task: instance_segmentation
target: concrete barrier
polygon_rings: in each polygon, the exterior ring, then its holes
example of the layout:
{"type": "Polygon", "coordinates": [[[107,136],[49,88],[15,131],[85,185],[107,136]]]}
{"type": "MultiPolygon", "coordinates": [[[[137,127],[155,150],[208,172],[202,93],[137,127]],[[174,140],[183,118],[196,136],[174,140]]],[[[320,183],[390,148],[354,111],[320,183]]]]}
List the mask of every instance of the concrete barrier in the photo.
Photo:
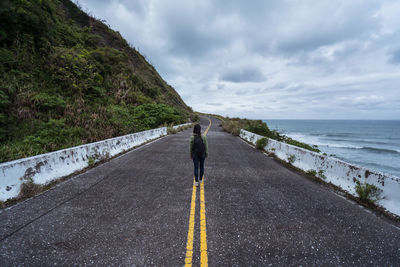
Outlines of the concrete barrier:
{"type": "Polygon", "coordinates": [[[193,124],[191,123],[184,123],[186,124],[182,124],[174,126],[172,127],[175,129],[179,129],[177,128],[188,126],[193,124]]]}
{"type": "MultiPolygon", "coordinates": [[[[273,153],[280,159],[290,163],[294,166],[305,171],[315,170],[318,177],[341,188],[352,195],[357,196],[355,189],[356,182],[372,184],[381,189],[383,198],[377,204],[383,207],[390,212],[400,216],[400,178],[393,175],[382,173],[342,161],[338,159],[304,149],[271,139],[268,139],[268,143],[264,149],[269,152],[273,153]]],[[[259,135],[252,133],[242,129],[240,133],[241,138],[255,145],[257,141],[264,137],[259,135]]]]}
{"type": "Polygon", "coordinates": [[[79,146],[21,159],[0,164],[0,201],[5,201],[18,196],[22,183],[31,182],[41,185],[45,185],[57,179],[81,170],[89,166],[89,162],[94,163],[103,159],[107,159],[132,148],[162,136],[167,135],[167,128],[164,127],[127,135],[79,146]]]}

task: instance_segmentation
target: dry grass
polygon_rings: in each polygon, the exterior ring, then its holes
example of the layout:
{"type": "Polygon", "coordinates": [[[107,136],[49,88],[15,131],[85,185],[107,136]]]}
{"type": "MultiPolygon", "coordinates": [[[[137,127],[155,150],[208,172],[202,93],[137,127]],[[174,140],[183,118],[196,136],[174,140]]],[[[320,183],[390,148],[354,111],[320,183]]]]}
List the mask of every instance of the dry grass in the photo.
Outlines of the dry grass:
{"type": "Polygon", "coordinates": [[[170,134],[175,134],[179,131],[171,126],[170,126],[168,127],[167,128],[167,133],[170,134]]]}
{"type": "Polygon", "coordinates": [[[240,123],[239,121],[227,120],[226,120],[221,123],[223,129],[228,132],[236,136],[239,136],[240,132],[241,127],[242,128],[240,123]]]}
{"type": "Polygon", "coordinates": [[[18,197],[19,199],[23,199],[31,197],[36,195],[41,192],[42,192],[43,188],[43,186],[33,183],[33,181],[29,181],[29,182],[24,183],[21,185],[21,189],[19,194],[18,197]]]}

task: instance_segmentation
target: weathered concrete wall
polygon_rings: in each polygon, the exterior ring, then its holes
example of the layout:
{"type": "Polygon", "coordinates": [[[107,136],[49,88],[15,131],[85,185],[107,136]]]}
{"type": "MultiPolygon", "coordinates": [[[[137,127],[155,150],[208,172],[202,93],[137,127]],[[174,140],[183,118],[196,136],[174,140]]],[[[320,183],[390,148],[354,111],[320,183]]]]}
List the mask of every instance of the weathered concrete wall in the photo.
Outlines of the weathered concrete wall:
{"type": "Polygon", "coordinates": [[[163,127],[155,129],[122,136],[93,143],[70,148],[26,158],[0,164],[0,201],[5,201],[18,196],[22,183],[28,182],[32,182],[36,184],[44,185],[54,180],[73,173],[89,166],[89,159],[94,162],[111,157],[139,145],[167,134],[167,128],[163,127]]]}
{"type": "MultiPolygon", "coordinates": [[[[268,144],[264,149],[275,154],[280,159],[289,162],[288,158],[290,157],[295,160],[292,165],[305,171],[311,170],[315,170],[318,176],[325,181],[338,186],[352,195],[357,196],[355,191],[356,181],[365,182],[374,185],[383,190],[384,199],[380,200],[378,204],[395,214],[400,216],[400,178],[392,175],[382,173],[358,166],[347,163],[335,158],[327,156],[274,140],[268,138],[268,144]],[[321,170],[324,177],[318,174],[321,170]]],[[[241,138],[251,143],[255,144],[258,139],[262,138],[262,136],[252,133],[242,129],[240,135],[241,138]]]]}

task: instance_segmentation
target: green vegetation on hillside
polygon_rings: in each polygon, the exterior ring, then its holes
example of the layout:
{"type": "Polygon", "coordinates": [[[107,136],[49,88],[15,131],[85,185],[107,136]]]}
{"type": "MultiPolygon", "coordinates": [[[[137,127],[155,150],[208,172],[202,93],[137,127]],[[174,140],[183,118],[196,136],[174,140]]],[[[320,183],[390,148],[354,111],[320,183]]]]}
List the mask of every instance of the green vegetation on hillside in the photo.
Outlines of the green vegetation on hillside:
{"type": "Polygon", "coordinates": [[[192,110],[187,107],[175,90],[165,82],[151,65],[116,32],[112,30],[102,22],[87,15],[69,0],[1,0],[0,6],[0,162],[11,160],[144,130],[154,128],[164,124],[177,124],[185,122],[189,116],[193,116],[192,110]]]}
{"type": "Polygon", "coordinates": [[[293,139],[284,135],[279,134],[277,131],[271,131],[268,127],[266,123],[260,120],[254,120],[235,118],[225,118],[222,122],[222,126],[224,130],[233,134],[237,136],[240,134],[240,129],[243,129],[253,133],[267,137],[278,141],[287,143],[296,146],[312,151],[317,152],[321,152],[317,147],[306,144],[293,139]]]}

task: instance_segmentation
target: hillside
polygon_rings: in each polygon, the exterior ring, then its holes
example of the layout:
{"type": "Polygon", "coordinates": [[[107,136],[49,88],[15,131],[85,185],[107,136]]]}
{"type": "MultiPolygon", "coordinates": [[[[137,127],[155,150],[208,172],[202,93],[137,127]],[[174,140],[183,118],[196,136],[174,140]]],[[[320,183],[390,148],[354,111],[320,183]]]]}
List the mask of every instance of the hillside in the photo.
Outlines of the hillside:
{"type": "Polygon", "coordinates": [[[172,87],[167,84],[141,54],[129,45],[118,32],[114,31],[102,22],[81,11],[75,4],[68,0],[1,0],[0,6],[0,162],[25,157],[157,127],[163,124],[182,123],[194,114],[172,87]]]}

